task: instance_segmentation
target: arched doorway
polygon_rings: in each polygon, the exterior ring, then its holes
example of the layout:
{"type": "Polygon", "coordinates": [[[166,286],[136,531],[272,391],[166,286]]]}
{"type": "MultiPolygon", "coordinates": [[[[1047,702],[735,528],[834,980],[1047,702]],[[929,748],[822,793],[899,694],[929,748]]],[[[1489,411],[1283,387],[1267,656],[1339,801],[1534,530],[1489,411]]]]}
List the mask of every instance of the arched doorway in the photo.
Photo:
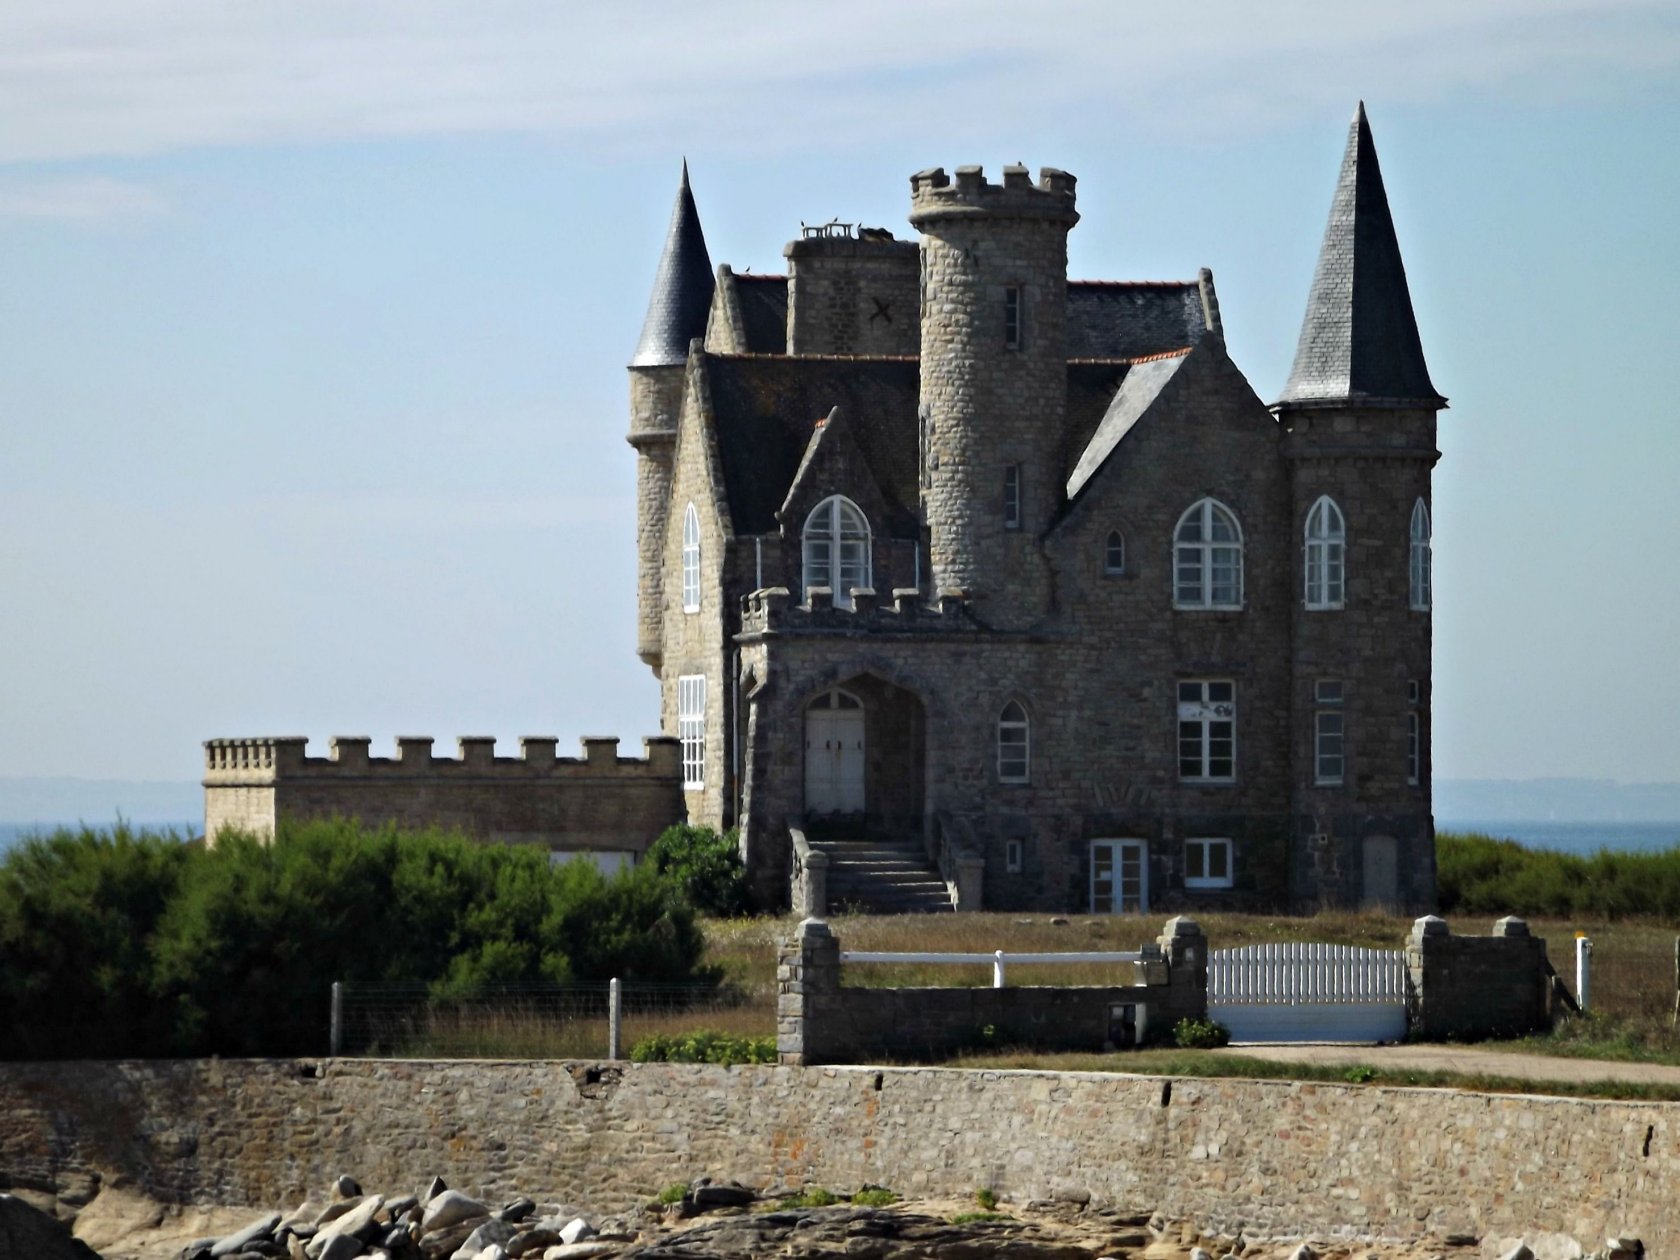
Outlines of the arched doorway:
{"type": "Polygon", "coordinates": [[[858,697],[838,687],[820,694],[805,711],[805,808],[807,815],[863,814],[866,806],[865,781],[866,724],[864,706],[858,697]]]}

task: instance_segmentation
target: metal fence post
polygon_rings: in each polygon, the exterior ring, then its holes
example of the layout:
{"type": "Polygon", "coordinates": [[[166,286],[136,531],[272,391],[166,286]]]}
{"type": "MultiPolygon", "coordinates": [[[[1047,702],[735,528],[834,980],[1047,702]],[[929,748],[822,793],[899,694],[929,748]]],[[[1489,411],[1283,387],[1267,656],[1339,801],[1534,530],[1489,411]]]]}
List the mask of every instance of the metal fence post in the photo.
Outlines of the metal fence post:
{"type": "Polygon", "coordinates": [[[621,1045],[622,992],[620,980],[614,976],[609,982],[609,1005],[608,1060],[618,1060],[622,1058],[621,1045]]]}
{"type": "Polygon", "coordinates": [[[1589,1010],[1590,996],[1590,974],[1591,970],[1592,942],[1583,932],[1576,932],[1576,991],[1577,1003],[1581,1012],[1585,1013],[1589,1010]]]}
{"type": "Polygon", "coordinates": [[[342,982],[334,981],[331,988],[330,1025],[330,1053],[332,1057],[340,1057],[342,1050],[342,1033],[343,1029],[342,1010],[342,982]]]}

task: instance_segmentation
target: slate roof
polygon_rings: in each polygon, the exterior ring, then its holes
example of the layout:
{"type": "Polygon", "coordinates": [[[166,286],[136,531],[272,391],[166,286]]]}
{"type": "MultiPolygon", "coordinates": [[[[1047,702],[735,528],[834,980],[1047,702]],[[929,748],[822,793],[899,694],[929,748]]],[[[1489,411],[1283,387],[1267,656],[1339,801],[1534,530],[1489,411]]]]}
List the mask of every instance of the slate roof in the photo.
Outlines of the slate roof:
{"type": "Polygon", "coordinates": [[[787,351],[788,278],[784,275],[759,275],[735,273],[736,287],[748,351],[755,353],[781,354],[787,351]]]}
{"type": "Polygon", "coordinates": [[[1293,365],[1277,407],[1347,404],[1445,406],[1445,401],[1431,384],[1423,354],[1403,265],[1367,118],[1361,101],[1352,122],[1293,365]]]}
{"type": "Polygon", "coordinates": [[[685,160],[679,191],[670,221],[641,336],[629,366],[634,367],[677,365],[686,361],[690,340],[704,336],[715,283],[713,272],[691,189],[685,160]]]}
{"type": "Polygon", "coordinates": [[[1198,282],[1125,282],[1069,281],[1065,352],[1070,359],[1099,358],[1134,358],[1179,349],[1195,342],[1208,329],[1198,282]]]}
{"type": "Polygon", "coordinates": [[[1153,403],[1166,385],[1182,366],[1190,350],[1185,349],[1174,353],[1159,355],[1132,365],[1114,396],[1095,433],[1078,460],[1066,486],[1067,497],[1071,502],[1097,472],[1124,436],[1153,403]]]}
{"type": "Polygon", "coordinates": [[[917,416],[920,365],[915,358],[856,358],[845,356],[706,355],[705,364],[731,521],[738,535],[774,533],[781,527],[775,516],[796,474],[815,425],[837,405],[845,411],[849,429],[868,461],[889,507],[888,533],[895,537],[914,537],[919,465],[917,416]]]}

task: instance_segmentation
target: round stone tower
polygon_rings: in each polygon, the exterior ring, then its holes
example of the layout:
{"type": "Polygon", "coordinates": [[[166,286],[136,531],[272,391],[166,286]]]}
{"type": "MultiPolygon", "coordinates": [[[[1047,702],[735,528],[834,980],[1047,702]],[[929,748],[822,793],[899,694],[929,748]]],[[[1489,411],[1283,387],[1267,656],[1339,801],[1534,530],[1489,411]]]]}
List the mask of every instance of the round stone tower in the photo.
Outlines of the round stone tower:
{"type": "Polygon", "coordinates": [[[911,223],[922,233],[920,434],[922,502],[930,540],[930,568],[934,589],[967,591],[980,618],[999,628],[1029,627],[1048,611],[1051,579],[1040,541],[1060,501],[1066,404],[1067,231],[1077,222],[1074,176],[1046,167],[1035,185],[1024,166],[1005,167],[1002,186],[986,182],[980,166],[962,166],[952,180],[938,167],[913,175],[911,223]]]}

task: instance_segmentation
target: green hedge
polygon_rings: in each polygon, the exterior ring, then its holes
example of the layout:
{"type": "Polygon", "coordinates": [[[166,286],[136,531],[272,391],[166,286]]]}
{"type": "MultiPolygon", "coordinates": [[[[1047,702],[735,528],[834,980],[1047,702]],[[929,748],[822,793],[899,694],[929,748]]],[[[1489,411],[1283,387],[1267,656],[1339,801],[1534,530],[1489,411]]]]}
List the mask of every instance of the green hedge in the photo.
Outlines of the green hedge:
{"type": "Polygon", "coordinates": [[[1519,843],[1482,834],[1442,833],[1436,839],[1438,900],[1442,912],[1561,917],[1680,917],[1680,846],[1661,851],[1635,852],[1601,850],[1590,856],[1527,848],[1519,843]]]}
{"type": "Polygon", "coordinates": [[[0,861],[0,1005],[10,1031],[0,1038],[0,1056],[11,1058],[281,1055],[318,1051],[331,982],[426,983],[440,996],[490,983],[696,980],[713,978],[698,967],[704,944],[692,908],[677,887],[646,864],[608,879],[587,861],[550,866],[546,851],[524,846],[484,845],[437,831],[407,833],[337,821],[282,826],[272,844],[229,832],[212,849],[128,830],[65,832],[21,844],[0,861]]]}

